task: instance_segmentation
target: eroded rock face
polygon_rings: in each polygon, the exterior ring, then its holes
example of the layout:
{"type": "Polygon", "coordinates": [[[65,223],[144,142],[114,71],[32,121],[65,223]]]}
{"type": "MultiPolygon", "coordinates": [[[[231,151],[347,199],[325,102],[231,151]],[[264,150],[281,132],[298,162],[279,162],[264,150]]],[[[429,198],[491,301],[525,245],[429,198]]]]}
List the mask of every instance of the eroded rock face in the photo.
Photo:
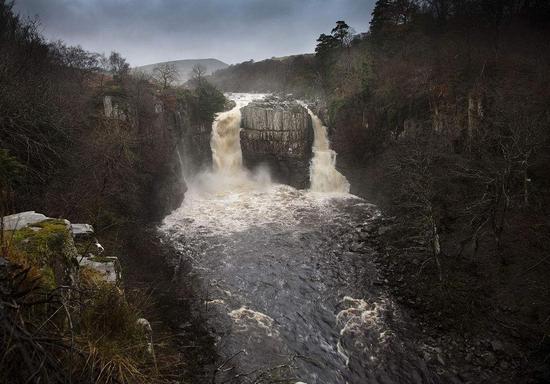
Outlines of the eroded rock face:
{"type": "Polygon", "coordinates": [[[250,169],[263,165],[268,167],[274,180],[300,188],[307,188],[309,184],[309,168],[313,139],[313,132],[311,119],[306,109],[294,101],[285,101],[273,97],[268,99],[251,103],[241,109],[242,118],[241,145],[244,164],[250,169]]]}

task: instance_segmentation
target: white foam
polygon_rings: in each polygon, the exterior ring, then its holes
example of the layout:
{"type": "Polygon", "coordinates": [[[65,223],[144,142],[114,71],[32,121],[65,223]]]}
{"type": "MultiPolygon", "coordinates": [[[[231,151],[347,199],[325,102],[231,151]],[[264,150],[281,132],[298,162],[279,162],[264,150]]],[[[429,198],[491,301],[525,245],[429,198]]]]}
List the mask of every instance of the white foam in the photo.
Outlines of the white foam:
{"type": "Polygon", "coordinates": [[[243,187],[235,190],[203,191],[199,193],[191,193],[187,195],[181,207],[165,218],[162,228],[179,232],[227,235],[245,231],[253,227],[275,224],[285,227],[295,226],[302,221],[304,210],[313,210],[333,219],[338,214],[331,203],[334,198],[342,199],[346,198],[357,199],[353,195],[313,193],[301,190],[297,190],[289,186],[277,184],[267,185],[260,189],[247,189],[243,187]]]}
{"type": "Polygon", "coordinates": [[[345,295],[340,304],[345,308],[338,313],[336,318],[337,324],[340,329],[340,335],[341,339],[338,343],[338,351],[346,360],[347,365],[349,361],[348,355],[354,354],[349,349],[351,345],[341,343],[342,339],[351,340],[354,349],[358,349],[368,353],[372,361],[376,360],[376,352],[373,348],[378,349],[384,347],[391,338],[392,334],[387,328],[383,318],[384,312],[388,310],[390,303],[388,299],[382,298],[375,302],[369,303],[362,299],[356,299],[345,295]]]}
{"type": "Polygon", "coordinates": [[[278,331],[274,327],[274,320],[269,316],[257,311],[255,311],[243,306],[240,308],[229,312],[229,315],[232,319],[236,325],[239,330],[244,331],[248,330],[251,326],[255,326],[259,328],[264,330],[268,336],[274,336],[278,335],[278,331]]]}

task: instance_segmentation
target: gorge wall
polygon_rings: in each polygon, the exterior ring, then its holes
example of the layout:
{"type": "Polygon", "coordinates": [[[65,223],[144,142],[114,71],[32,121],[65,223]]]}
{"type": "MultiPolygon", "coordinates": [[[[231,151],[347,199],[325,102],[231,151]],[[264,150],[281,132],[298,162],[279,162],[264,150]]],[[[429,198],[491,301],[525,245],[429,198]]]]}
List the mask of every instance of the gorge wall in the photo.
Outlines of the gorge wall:
{"type": "Polygon", "coordinates": [[[270,97],[263,100],[250,103],[241,109],[242,120],[241,143],[244,165],[250,169],[267,165],[275,181],[291,185],[297,188],[307,188],[309,184],[309,164],[312,154],[313,134],[312,121],[306,109],[295,101],[288,101],[270,97]]]}
{"type": "Polygon", "coordinates": [[[212,153],[210,148],[211,120],[198,116],[197,108],[200,104],[188,95],[173,89],[168,89],[161,92],[147,90],[137,106],[128,102],[127,98],[107,93],[103,96],[101,124],[111,130],[124,130],[132,133],[141,144],[135,148],[139,153],[140,171],[144,174],[139,183],[143,191],[136,206],[143,211],[142,216],[158,221],[181,204],[187,189],[185,179],[211,164],[212,153]]]}

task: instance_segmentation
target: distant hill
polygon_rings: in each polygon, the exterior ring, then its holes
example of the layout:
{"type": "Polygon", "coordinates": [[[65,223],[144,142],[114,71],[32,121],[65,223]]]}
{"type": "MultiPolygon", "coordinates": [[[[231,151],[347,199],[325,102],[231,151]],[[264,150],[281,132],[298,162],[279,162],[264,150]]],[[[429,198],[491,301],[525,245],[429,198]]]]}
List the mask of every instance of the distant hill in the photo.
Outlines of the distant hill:
{"type": "Polygon", "coordinates": [[[276,57],[271,57],[271,59],[266,59],[269,60],[286,61],[298,58],[311,58],[315,56],[315,54],[313,53],[306,53],[302,54],[299,54],[291,55],[276,57]]]}
{"type": "Polygon", "coordinates": [[[302,96],[316,92],[315,87],[316,82],[315,77],[317,71],[314,54],[304,54],[281,57],[276,57],[256,62],[252,60],[237,64],[231,65],[224,69],[217,71],[214,75],[208,76],[208,80],[217,87],[223,91],[228,92],[234,92],[291,93],[297,96],[302,96]]]}
{"type": "Polygon", "coordinates": [[[216,59],[210,58],[206,59],[193,59],[179,60],[164,62],[156,63],[133,68],[137,71],[142,71],[149,74],[153,73],[155,67],[162,64],[174,64],[179,73],[179,79],[178,83],[181,84],[185,83],[190,77],[190,73],[195,65],[200,64],[206,68],[206,74],[209,75],[218,70],[223,69],[228,67],[228,64],[216,59]]]}

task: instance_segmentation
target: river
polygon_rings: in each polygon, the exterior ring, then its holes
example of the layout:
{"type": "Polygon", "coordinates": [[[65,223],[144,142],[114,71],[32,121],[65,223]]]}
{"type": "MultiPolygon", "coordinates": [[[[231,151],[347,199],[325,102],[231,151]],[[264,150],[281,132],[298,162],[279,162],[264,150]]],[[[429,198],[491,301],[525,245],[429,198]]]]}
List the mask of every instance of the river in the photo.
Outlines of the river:
{"type": "Polygon", "coordinates": [[[318,384],[371,383],[437,383],[437,376],[428,370],[415,344],[416,325],[393,301],[381,284],[370,239],[379,211],[375,206],[350,194],[348,181],[335,168],[336,154],[330,149],[326,129],[311,111],[315,134],[311,172],[311,190],[298,190],[286,185],[272,183],[266,170],[249,171],[243,167],[239,138],[241,106],[262,95],[233,94],[237,106],[232,110],[220,114],[214,123],[211,144],[213,155],[213,169],[188,181],[189,189],[181,207],[164,219],[161,230],[170,243],[192,268],[204,294],[207,326],[215,337],[215,347],[219,356],[218,369],[212,373],[214,383],[261,383],[278,382],[318,384]]]}

